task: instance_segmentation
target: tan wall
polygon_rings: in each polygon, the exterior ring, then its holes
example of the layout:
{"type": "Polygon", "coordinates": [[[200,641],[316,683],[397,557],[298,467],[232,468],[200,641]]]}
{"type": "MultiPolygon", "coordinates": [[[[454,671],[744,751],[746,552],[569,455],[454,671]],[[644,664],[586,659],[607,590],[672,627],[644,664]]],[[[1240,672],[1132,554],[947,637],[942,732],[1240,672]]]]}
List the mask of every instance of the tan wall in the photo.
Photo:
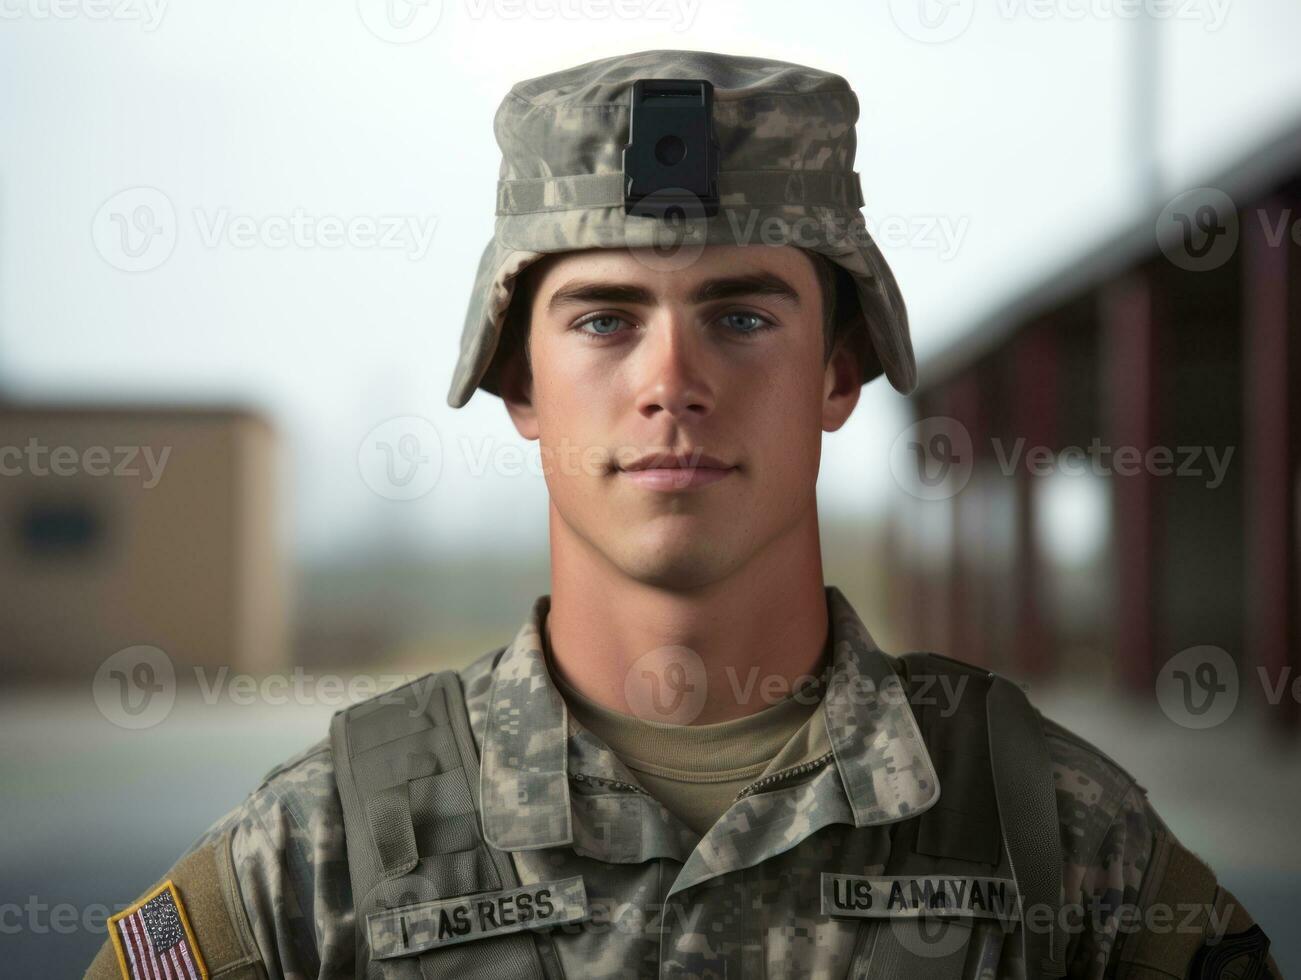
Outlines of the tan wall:
{"type": "Polygon", "coordinates": [[[42,678],[80,676],[120,649],[141,644],[159,647],[177,664],[228,665],[247,671],[275,669],[287,661],[285,567],[278,517],[276,440],[267,423],[239,411],[0,407],[0,676],[42,678]],[[156,463],[151,472],[146,448],[156,463]]]}

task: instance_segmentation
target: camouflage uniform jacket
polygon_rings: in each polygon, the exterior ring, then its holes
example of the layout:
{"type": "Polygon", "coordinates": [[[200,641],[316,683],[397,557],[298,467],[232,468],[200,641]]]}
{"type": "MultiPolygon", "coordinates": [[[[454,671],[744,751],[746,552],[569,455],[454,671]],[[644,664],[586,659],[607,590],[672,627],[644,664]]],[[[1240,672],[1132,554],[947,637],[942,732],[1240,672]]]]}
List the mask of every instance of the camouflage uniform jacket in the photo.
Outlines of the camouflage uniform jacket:
{"type": "MultiPolygon", "coordinates": [[[[789,745],[701,839],[649,795],[613,752],[570,717],[547,669],[540,636],[550,597],[543,595],[509,647],[483,655],[461,671],[470,719],[483,761],[483,832],[494,845],[510,851],[522,883],[582,874],[592,914],[588,922],[555,927],[555,947],[568,977],[844,977],[863,962],[861,922],[819,914],[820,872],[880,875],[889,855],[891,825],[929,806],[940,792],[934,769],[907,701],[847,697],[854,680],[892,678],[892,657],[879,650],[839,589],[828,587],[834,663],[811,737],[826,740],[814,762],[789,767],[782,759],[809,758],[809,746],[789,745]]],[[[354,977],[354,918],[342,815],[327,738],[272,770],[258,788],[197,841],[176,868],[206,853],[229,871],[225,895],[229,918],[206,950],[213,980],[354,977]]],[[[1051,721],[1044,721],[1056,788],[1064,868],[1064,900],[1086,910],[1113,909],[1155,896],[1153,862],[1177,846],[1134,779],[1098,750],[1051,721]]],[[[1117,930],[1124,917],[1085,913],[1066,943],[1068,977],[1095,979],[1117,975],[1117,940],[1140,953],[1121,976],[1184,976],[1181,972],[1144,972],[1142,944],[1117,930]]],[[[968,960],[967,977],[1021,977],[1022,964],[1005,928],[990,922],[968,960]]],[[[118,977],[103,952],[87,977],[118,977]]],[[[206,914],[190,907],[191,919],[220,915],[215,904],[206,914]]],[[[195,924],[202,949],[205,923],[195,924]]]]}

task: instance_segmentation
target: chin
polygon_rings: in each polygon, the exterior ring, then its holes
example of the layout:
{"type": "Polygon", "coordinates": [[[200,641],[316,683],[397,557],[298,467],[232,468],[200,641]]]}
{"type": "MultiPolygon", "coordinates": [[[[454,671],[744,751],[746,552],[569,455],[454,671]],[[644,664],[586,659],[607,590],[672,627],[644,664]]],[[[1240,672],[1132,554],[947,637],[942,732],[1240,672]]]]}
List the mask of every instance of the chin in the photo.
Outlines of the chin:
{"type": "Polygon", "coordinates": [[[630,548],[626,544],[621,550],[619,564],[630,577],[654,587],[676,591],[689,591],[706,587],[726,577],[743,564],[744,558],[721,546],[720,542],[705,540],[697,534],[685,535],[677,534],[666,538],[649,538],[630,548]]]}

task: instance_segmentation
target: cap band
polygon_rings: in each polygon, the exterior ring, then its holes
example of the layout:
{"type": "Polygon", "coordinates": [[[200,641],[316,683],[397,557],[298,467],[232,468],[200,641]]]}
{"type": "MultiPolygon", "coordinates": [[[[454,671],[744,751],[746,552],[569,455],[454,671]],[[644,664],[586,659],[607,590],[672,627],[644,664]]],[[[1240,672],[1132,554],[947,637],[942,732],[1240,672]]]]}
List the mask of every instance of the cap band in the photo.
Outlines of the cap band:
{"type": "MultiPolygon", "coordinates": [[[[724,171],[719,173],[719,196],[723,206],[729,206],[728,197],[739,197],[739,203],[748,206],[816,206],[856,210],[864,205],[858,172],[852,171],[815,171],[756,170],[752,171],[724,171]]],[[[623,173],[611,173],[498,181],[496,215],[507,216],[607,207],[624,208],[623,173]]]]}

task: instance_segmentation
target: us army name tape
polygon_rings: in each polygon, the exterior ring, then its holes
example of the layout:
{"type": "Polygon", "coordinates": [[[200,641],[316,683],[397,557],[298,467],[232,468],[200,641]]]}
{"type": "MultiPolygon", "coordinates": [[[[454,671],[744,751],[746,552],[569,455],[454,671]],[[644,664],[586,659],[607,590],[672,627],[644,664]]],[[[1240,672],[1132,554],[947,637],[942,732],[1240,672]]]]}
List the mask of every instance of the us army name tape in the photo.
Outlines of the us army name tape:
{"type": "Polygon", "coordinates": [[[431,949],[487,937],[585,920],[590,914],[582,875],[563,879],[541,882],[508,890],[489,892],[403,906],[369,914],[367,920],[369,944],[374,958],[390,958],[414,954],[431,949]]]}
{"type": "Polygon", "coordinates": [[[904,917],[926,915],[954,915],[1004,919],[1019,918],[1019,897],[1014,879],[982,877],[926,876],[887,876],[871,877],[823,872],[821,878],[822,914],[836,916],[882,917],[904,917]]]}

